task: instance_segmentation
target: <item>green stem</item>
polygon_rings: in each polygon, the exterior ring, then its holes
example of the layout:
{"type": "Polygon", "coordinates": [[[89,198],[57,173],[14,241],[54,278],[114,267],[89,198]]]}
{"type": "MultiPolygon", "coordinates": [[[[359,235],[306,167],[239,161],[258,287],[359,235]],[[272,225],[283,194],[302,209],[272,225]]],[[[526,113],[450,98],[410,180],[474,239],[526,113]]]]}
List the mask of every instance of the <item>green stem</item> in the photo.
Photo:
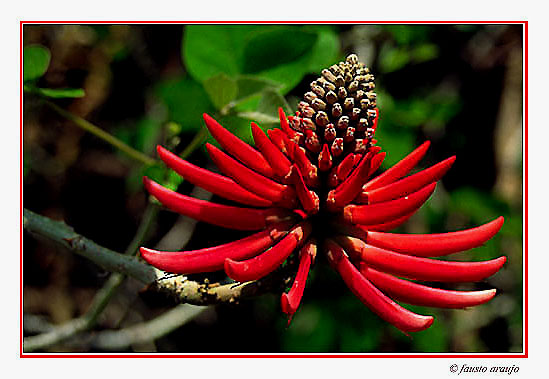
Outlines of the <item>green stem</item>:
{"type": "Polygon", "coordinates": [[[44,99],[45,104],[60,115],[73,123],[82,129],[92,134],[110,144],[125,153],[132,158],[146,165],[152,165],[156,163],[156,160],[134,149],[117,138],[100,128],[86,120],[72,113],[67,111],[48,100],[44,99]]]}

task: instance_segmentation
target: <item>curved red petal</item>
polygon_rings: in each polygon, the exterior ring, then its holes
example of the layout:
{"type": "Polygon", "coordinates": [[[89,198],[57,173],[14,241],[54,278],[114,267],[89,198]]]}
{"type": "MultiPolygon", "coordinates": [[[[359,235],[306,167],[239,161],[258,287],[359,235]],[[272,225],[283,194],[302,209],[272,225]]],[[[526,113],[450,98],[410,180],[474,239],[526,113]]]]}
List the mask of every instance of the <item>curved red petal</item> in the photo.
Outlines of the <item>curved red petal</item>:
{"type": "Polygon", "coordinates": [[[279,150],[256,124],[252,122],[251,124],[252,134],[256,145],[266,159],[277,175],[282,178],[286,177],[289,173],[291,166],[290,162],[283,153],[279,150]]]}
{"type": "Polygon", "coordinates": [[[410,304],[425,306],[445,308],[464,308],[479,305],[485,303],[493,298],[496,293],[496,289],[477,291],[453,291],[434,288],[397,278],[391,275],[376,270],[369,267],[365,264],[361,264],[360,272],[377,287],[386,294],[396,299],[404,302],[410,304]]]}
{"type": "Polygon", "coordinates": [[[481,226],[466,230],[454,232],[435,234],[420,234],[414,235],[385,233],[372,231],[368,231],[366,242],[371,245],[401,253],[424,257],[437,257],[471,249],[481,245],[493,237],[501,228],[504,221],[503,216],[481,226]]]}
{"type": "Polygon", "coordinates": [[[222,172],[231,177],[238,183],[248,190],[279,205],[286,206],[292,208],[295,204],[295,193],[292,188],[276,182],[257,173],[238,162],[211,144],[207,143],[206,147],[210,156],[214,162],[222,172]]]}
{"type": "Polygon", "coordinates": [[[502,267],[506,260],[504,256],[489,261],[473,262],[464,262],[444,261],[407,255],[375,247],[367,244],[359,239],[351,237],[337,237],[337,241],[345,248],[345,250],[355,258],[363,261],[372,267],[381,271],[390,273],[412,279],[424,281],[459,282],[473,282],[481,280],[494,274],[502,267]]]}
{"type": "Polygon", "coordinates": [[[364,191],[369,191],[386,185],[399,179],[405,175],[422,159],[430,145],[428,140],[421,145],[400,161],[389,169],[364,185],[364,191]]]}
{"type": "Polygon", "coordinates": [[[412,216],[417,212],[419,208],[418,208],[403,216],[398,217],[389,221],[382,223],[367,225],[356,225],[365,231],[377,231],[381,232],[390,230],[394,229],[403,224],[412,216]]]}
{"type": "Polygon", "coordinates": [[[255,194],[250,192],[242,187],[231,179],[196,166],[182,159],[165,149],[161,146],[157,146],[157,150],[160,157],[168,166],[188,181],[194,184],[226,199],[235,201],[243,204],[260,207],[268,207],[273,205],[272,201],[260,197],[255,194]]]}
{"type": "Polygon", "coordinates": [[[282,264],[297,247],[307,239],[311,231],[311,226],[308,222],[304,222],[293,228],[288,235],[270,249],[263,253],[253,258],[243,261],[237,262],[231,259],[226,259],[224,266],[225,271],[228,276],[236,281],[243,282],[257,280],[265,276],[273,271],[282,264]]]}
{"type": "Polygon", "coordinates": [[[239,207],[216,204],[186,196],[170,190],[144,176],[143,181],[146,190],[168,208],[174,211],[197,220],[224,227],[229,229],[244,230],[258,230],[277,222],[283,221],[291,217],[291,212],[278,208],[256,209],[239,207]]]}
{"type": "Polygon", "coordinates": [[[239,240],[213,247],[196,250],[186,251],[159,251],[142,247],[140,250],[142,257],[150,264],[157,268],[171,273],[188,274],[219,271],[223,269],[225,259],[230,258],[236,260],[243,260],[255,256],[271,246],[283,235],[290,230],[292,224],[288,222],[274,225],[268,229],[239,240]]]}
{"type": "Polygon", "coordinates": [[[434,320],[432,316],[425,316],[416,314],[400,306],[385,295],[363,276],[349,260],[341,247],[332,241],[328,240],[326,244],[328,260],[334,269],[339,272],[344,281],[351,291],[367,306],[380,317],[404,332],[412,332],[424,330],[431,326],[434,320]]]}
{"type": "Polygon", "coordinates": [[[214,138],[223,148],[240,161],[257,172],[268,177],[273,177],[274,173],[273,170],[263,155],[249,145],[244,142],[224,128],[215,120],[210,116],[206,114],[203,114],[203,118],[210,133],[214,138]]]}
{"type": "Polygon", "coordinates": [[[438,181],[449,169],[455,161],[455,155],[415,174],[382,187],[368,191],[363,191],[356,202],[372,204],[395,199],[412,193],[418,190],[427,184],[438,181]]]}
{"type": "Polygon", "coordinates": [[[333,211],[340,209],[351,202],[360,192],[365,181],[367,180],[370,169],[370,163],[372,155],[371,153],[367,153],[360,162],[358,166],[346,180],[328,194],[326,203],[328,210],[333,211]]]}
{"type": "Polygon", "coordinates": [[[369,176],[373,175],[379,168],[381,165],[383,161],[386,156],[386,152],[382,152],[377,154],[372,158],[372,160],[369,174],[367,175],[369,176]]]}
{"type": "Polygon", "coordinates": [[[384,223],[406,215],[420,207],[430,196],[436,187],[436,183],[432,183],[422,189],[402,198],[380,203],[367,205],[349,205],[345,207],[343,215],[346,221],[357,224],[367,225],[384,223]]]}
{"type": "Polygon", "coordinates": [[[296,193],[305,211],[310,214],[315,214],[319,212],[320,202],[318,196],[314,191],[309,191],[306,185],[299,169],[297,165],[293,165],[291,171],[291,179],[294,185],[296,193]]]}
{"type": "Polygon", "coordinates": [[[299,264],[297,273],[289,293],[283,293],[281,297],[281,305],[283,312],[292,317],[297,310],[304,292],[306,282],[310,268],[317,251],[317,245],[313,242],[307,242],[300,252],[299,264]]]}

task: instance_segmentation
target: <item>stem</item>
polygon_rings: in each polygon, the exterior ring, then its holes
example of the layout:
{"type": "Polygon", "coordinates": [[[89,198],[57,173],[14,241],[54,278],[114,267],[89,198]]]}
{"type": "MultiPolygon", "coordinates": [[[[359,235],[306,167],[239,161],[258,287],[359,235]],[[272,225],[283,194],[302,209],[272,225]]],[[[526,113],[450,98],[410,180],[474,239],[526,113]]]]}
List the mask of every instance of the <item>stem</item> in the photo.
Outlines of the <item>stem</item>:
{"type": "Polygon", "coordinates": [[[72,113],[67,111],[48,100],[44,100],[45,104],[60,115],[72,122],[82,129],[94,135],[122,151],[132,158],[146,165],[152,165],[156,163],[156,160],[134,149],[117,138],[97,126],[82,118],[72,113]]]}
{"type": "Polygon", "coordinates": [[[27,209],[24,209],[23,220],[23,225],[24,229],[32,233],[45,237],[90,260],[108,271],[124,273],[144,283],[148,283],[152,282],[158,277],[153,267],[141,262],[136,258],[124,255],[103,247],[88,239],[74,232],[72,228],[64,223],[59,221],[55,221],[43,216],[37,214],[27,209]]]}

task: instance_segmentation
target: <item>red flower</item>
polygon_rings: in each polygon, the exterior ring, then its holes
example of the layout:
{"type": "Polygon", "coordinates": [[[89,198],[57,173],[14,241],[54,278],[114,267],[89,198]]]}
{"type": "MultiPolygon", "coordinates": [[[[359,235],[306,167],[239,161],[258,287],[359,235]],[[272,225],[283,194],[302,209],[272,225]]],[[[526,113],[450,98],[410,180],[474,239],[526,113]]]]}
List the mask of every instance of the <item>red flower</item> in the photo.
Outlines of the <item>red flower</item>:
{"type": "Polygon", "coordinates": [[[433,288],[397,277],[430,282],[458,282],[479,281],[497,272],[505,262],[505,257],[483,262],[455,262],[429,259],[480,246],[498,232],[504,222],[502,217],[477,228],[451,233],[424,235],[408,235],[385,233],[406,221],[433,193],[437,182],[448,170],[456,159],[451,157],[418,173],[406,177],[430,147],[427,141],[394,166],[375,178],[371,178],[386,157],[374,138],[379,113],[376,104],[373,77],[355,55],[350,55],[347,60],[322,71],[322,76],[310,84],[312,91],[306,93],[295,116],[288,117],[279,109],[281,129],[268,130],[268,138],[256,124],[250,125],[257,150],[243,142],[205,114],[204,119],[211,134],[227,153],[209,144],[207,150],[223,175],[210,172],[181,159],[159,146],[158,153],[164,162],[187,180],[221,197],[240,203],[242,207],[217,204],[196,199],[171,191],[144,177],[145,188],[169,209],[207,223],[238,230],[259,231],[245,238],[222,245],[193,251],[163,252],[141,247],[142,257],[152,265],[167,272],[187,274],[224,270],[229,277],[238,282],[258,280],[276,270],[294,253],[299,263],[291,289],[281,297],[282,310],[291,318],[300,304],[309,271],[319,248],[355,295],[375,313],[404,332],[425,330],[433,323],[433,317],[415,314],[398,305],[392,298],[411,304],[439,307],[461,308],[482,304],[494,297],[495,291],[452,291],[433,288]]]}

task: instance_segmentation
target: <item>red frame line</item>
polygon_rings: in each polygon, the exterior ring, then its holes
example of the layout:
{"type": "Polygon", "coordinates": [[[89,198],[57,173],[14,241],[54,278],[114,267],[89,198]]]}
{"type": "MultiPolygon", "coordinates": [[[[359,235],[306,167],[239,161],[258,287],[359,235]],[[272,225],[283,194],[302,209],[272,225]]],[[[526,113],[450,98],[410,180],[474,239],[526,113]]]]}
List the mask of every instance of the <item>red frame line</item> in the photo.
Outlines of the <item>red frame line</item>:
{"type": "Polygon", "coordinates": [[[20,358],[528,358],[528,21],[384,21],[222,21],[38,21],[20,21],[20,337],[20,358]],[[389,354],[364,353],[360,354],[260,354],[170,354],[81,354],[77,353],[73,354],[59,353],[43,354],[23,353],[23,26],[27,24],[325,24],[520,24],[524,25],[524,112],[524,179],[524,218],[524,247],[523,251],[524,289],[524,353],[492,354],[476,353],[450,354],[403,354],[399,353],[389,354]]]}

